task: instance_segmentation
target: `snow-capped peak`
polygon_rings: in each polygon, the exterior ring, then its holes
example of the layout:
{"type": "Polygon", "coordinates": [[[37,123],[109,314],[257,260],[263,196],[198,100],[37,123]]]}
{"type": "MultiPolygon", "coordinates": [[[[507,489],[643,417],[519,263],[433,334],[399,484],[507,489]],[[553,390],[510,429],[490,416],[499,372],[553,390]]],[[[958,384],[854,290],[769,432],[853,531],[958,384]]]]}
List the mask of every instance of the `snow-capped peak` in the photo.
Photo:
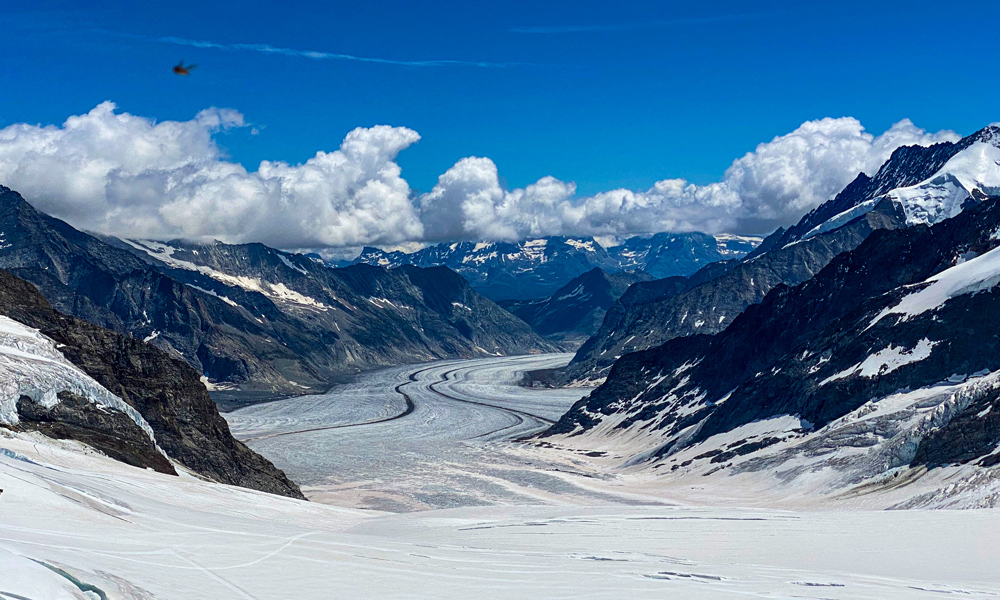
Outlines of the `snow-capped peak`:
{"type": "Polygon", "coordinates": [[[990,141],[977,141],[951,158],[933,177],[916,185],[893,190],[885,196],[900,204],[906,215],[907,224],[932,224],[957,215],[976,190],[984,196],[1000,194],[1000,129],[993,131],[988,127],[979,137],[990,141]]]}
{"type": "Polygon", "coordinates": [[[942,150],[927,149],[925,158],[909,162],[902,153],[897,161],[896,155],[883,166],[875,180],[871,180],[871,194],[855,198],[852,204],[837,204],[839,197],[807,215],[800,224],[808,223],[809,229],[802,234],[788,235],[786,241],[792,243],[835,229],[872,210],[885,198],[898,204],[905,215],[907,225],[925,224],[929,225],[954,216],[961,212],[970,200],[978,201],[988,196],[1000,194],[1000,125],[991,125],[942,150]],[[911,177],[908,185],[885,185],[920,173],[919,169],[932,165],[936,166],[929,177],[914,183],[911,177]],[[829,209],[822,221],[814,218],[828,206],[839,208],[839,212],[831,215],[829,209]],[[934,155],[938,155],[943,162],[934,165],[934,155]]]}

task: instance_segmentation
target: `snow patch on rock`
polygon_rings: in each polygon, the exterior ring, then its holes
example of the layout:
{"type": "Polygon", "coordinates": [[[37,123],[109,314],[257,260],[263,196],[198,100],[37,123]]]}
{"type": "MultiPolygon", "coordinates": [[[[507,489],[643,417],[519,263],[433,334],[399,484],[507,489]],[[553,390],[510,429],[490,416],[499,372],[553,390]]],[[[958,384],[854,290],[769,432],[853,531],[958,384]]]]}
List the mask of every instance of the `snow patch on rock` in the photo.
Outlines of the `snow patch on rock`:
{"type": "Polygon", "coordinates": [[[846,378],[855,374],[868,378],[889,373],[909,364],[921,361],[929,357],[936,343],[924,338],[919,341],[913,349],[907,350],[903,346],[898,347],[891,345],[868,357],[863,361],[823,380],[819,385],[822,386],[834,381],[846,378]]]}
{"type": "Polygon", "coordinates": [[[871,323],[871,327],[890,314],[901,314],[904,320],[939,308],[949,300],[958,296],[993,289],[1000,281],[1000,246],[981,255],[956,265],[931,277],[919,285],[928,284],[920,290],[903,297],[899,303],[880,312],[871,323]]]}

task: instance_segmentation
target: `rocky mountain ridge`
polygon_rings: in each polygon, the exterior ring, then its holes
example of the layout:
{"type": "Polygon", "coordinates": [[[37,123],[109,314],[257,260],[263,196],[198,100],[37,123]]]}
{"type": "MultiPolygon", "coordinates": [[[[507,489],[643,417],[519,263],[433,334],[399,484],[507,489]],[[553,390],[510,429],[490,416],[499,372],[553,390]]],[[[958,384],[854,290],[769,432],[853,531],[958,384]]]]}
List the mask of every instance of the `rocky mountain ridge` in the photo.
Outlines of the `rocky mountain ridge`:
{"type": "Polygon", "coordinates": [[[363,265],[337,270],[300,255],[289,255],[262,245],[186,244],[98,239],[34,209],[14,191],[4,188],[0,192],[0,267],[35,284],[57,309],[118,332],[148,341],[194,366],[214,386],[266,397],[325,390],[330,382],[361,369],[438,358],[514,354],[554,348],[532,332],[528,326],[472,290],[463,279],[446,269],[408,268],[393,270],[363,265]]]}
{"type": "Polygon", "coordinates": [[[803,217],[797,225],[771,234],[755,250],[738,261],[710,265],[694,275],[688,289],[613,309],[597,334],[582,345],[563,377],[564,382],[601,381],[617,358],[631,352],[653,347],[679,336],[719,333],[748,306],[759,302],[777,284],[796,285],[810,278],[840,253],[855,248],[875,229],[892,229],[919,224],[931,224],[959,213],[964,207],[976,204],[989,193],[1000,191],[1000,127],[990,126],[957,142],[898,148],[873,178],[862,173],[838,195],[803,217]]]}
{"type": "Polygon", "coordinates": [[[1000,504],[1000,419],[1000,335],[994,315],[1000,305],[1000,198],[991,198],[931,227],[924,225],[874,231],[856,249],[837,256],[814,277],[795,287],[778,285],[759,303],[749,307],[722,333],[677,338],[653,349],[626,355],[614,365],[606,382],[563,417],[547,434],[555,441],[614,452],[623,463],[648,464],[666,477],[755,476],[774,480],[774,485],[818,485],[821,493],[868,493],[945,468],[951,484],[912,499],[905,506],[940,505],[952,497],[975,498],[976,507],[1000,504]]]}

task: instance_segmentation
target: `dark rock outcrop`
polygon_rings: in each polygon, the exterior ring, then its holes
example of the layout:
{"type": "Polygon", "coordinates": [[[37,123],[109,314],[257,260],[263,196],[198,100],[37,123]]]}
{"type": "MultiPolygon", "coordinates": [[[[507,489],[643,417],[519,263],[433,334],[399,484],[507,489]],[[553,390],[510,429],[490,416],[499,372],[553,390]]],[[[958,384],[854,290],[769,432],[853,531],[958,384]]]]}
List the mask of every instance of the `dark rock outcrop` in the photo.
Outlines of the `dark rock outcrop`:
{"type": "Polygon", "coordinates": [[[980,459],[976,464],[983,467],[991,467],[1000,465],[1000,453],[993,453],[1000,445],[1000,390],[992,390],[978,398],[941,428],[933,431],[921,440],[911,465],[932,467],[966,463],[980,459]]]}
{"type": "MultiPolygon", "coordinates": [[[[196,371],[183,361],[171,357],[151,345],[54,310],[34,286],[4,271],[0,271],[0,313],[39,331],[57,343],[61,353],[74,365],[138,411],[151,427],[157,442],[169,457],[195,472],[215,481],[298,498],[303,498],[297,486],[268,461],[234,439],[196,371]]],[[[130,448],[122,448],[121,432],[133,437],[136,433],[116,420],[108,431],[102,431],[104,423],[69,396],[69,404],[47,411],[21,401],[28,421],[40,430],[58,437],[64,435],[78,439],[127,462],[149,460],[147,448],[140,444],[130,448]]]]}
{"type": "Polygon", "coordinates": [[[103,410],[87,399],[67,391],[62,391],[57,395],[60,401],[50,409],[36,403],[26,396],[20,398],[17,405],[20,426],[26,429],[38,431],[54,439],[71,439],[84,443],[117,460],[141,468],[151,468],[159,472],[173,475],[177,474],[171,463],[158,451],[155,444],[141,427],[125,414],[111,410],[103,410]]]}

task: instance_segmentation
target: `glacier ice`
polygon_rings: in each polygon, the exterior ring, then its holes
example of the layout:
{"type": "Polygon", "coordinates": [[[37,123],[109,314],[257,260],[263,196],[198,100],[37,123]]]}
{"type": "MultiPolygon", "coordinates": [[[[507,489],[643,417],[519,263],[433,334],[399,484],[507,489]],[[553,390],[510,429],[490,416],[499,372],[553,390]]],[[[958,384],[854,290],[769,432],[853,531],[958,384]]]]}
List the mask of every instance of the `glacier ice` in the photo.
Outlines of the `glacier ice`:
{"type": "Polygon", "coordinates": [[[17,403],[20,396],[27,396],[40,405],[50,408],[59,402],[58,393],[64,391],[70,392],[88,399],[99,406],[112,409],[127,414],[155,442],[155,437],[151,428],[140,413],[69,362],[59,351],[55,342],[38,331],[6,316],[0,315],[0,424],[12,425],[18,423],[17,403]]]}

